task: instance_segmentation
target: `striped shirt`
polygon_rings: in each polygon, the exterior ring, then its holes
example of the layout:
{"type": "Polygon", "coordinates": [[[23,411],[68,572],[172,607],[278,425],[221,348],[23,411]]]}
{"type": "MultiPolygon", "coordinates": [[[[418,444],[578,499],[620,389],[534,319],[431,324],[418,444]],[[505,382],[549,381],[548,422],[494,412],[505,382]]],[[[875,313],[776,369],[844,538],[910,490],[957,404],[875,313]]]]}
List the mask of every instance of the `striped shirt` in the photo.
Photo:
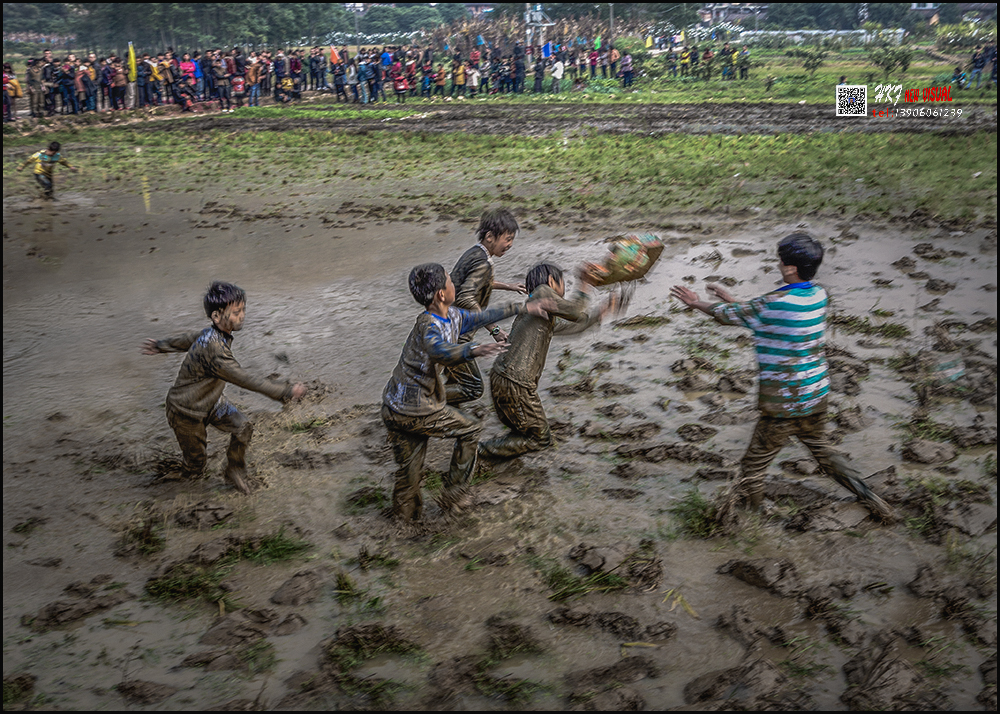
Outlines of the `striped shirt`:
{"type": "Polygon", "coordinates": [[[765,415],[782,418],[803,417],[824,411],[829,387],[828,368],[825,356],[825,323],[828,301],[826,291],[820,286],[809,284],[774,291],[744,303],[718,303],[711,308],[712,314],[719,323],[746,327],[753,331],[759,367],[759,387],[758,406],[765,415]]]}

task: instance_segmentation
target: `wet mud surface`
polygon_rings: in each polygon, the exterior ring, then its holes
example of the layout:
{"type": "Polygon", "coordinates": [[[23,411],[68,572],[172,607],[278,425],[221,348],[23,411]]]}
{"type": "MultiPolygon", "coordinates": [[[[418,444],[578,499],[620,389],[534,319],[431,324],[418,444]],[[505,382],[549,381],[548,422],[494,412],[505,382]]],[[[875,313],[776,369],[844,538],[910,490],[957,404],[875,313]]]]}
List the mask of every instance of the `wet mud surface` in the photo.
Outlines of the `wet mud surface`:
{"type": "MultiPolygon", "coordinates": [[[[377,401],[418,310],[404,283],[410,266],[432,259],[450,266],[472,242],[473,225],[434,212],[407,222],[404,207],[318,193],[285,213],[268,212],[239,184],[212,194],[154,194],[148,209],[139,195],[105,192],[66,194],[57,205],[4,199],[4,677],[20,705],[79,709],[342,708],[391,709],[996,709],[996,225],[943,225],[926,218],[900,224],[636,215],[632,212],[521,217],[525,230],[496,268],[498,280],[516,282],[541,258],[569,267],[602,255],[600,240],[628,225],[657,227],[668,247],[657,266],[637,287],[628,315],[584,335],[554,339],[540,391],[557,443],[547,452],[480,467],[470,512],[446,518],[433,502],[451,445],[431,442],[426,522],[403,530],[384,518],[393,467],[377,401]],[[830,428],[840,449],[901,515],[901,523],[879,527],[794,444],[776,458],[766,484],[768,511],[733,536],[704,539],[687,535],[677,511],[695,490],[707,499],[732,475],[756,421],[753,347],[743,333],[682,309],[667,297],[670,284],[683,283],[702,293],[709,278],[744,299],[770,290],[779,278],[771,256],[776,239],[802,224],[829,247],[819,280],[833,297],[829,350],[834,385],[830,428]],[[249,291],[248,318],[233,347],[244,368],[276,378],[308,382],[310,396],[288,408],[231,386],[226,394],[254,420],[249,498],[235,493],[221,478],[226,438],[210,433],[208,478],[192,482],[165,482],[179,455],[162,408],[181,356],[140,356],[140,342],[202,326],[201,295],[214,278],[232,280],[249,291]]],[[[502,430],[486,399],[481,401],[485,439],[502,430]]]]}
{"type": "MultiPolygon", "coordinates": [[[[214,129],[239,133],[299,129],[333,129],[351,133],[416,131],[420,132],[544,136],[554,133],[637,134],[653,136],[675,133],[696,134],[765,134],[827,132],[964,134],[979,131],[995,131],[997,127],[997,106],[965,106],[961,117],[926,117],[900,116],[882,119],[836,117],[834,106],[766,103],[609,105],[547,104],[539,106],[514,105],[484,102],[455,103],[444,105],[418,103],[413,108],[421,113],[412,117],[392,119],[257,118],[214,116],[179,122],[161,122],[149,131],[175,130],[187,132],[214,129]]],[[[311,105],[312,109],[339,108],[335,105],[311,105]]]]}

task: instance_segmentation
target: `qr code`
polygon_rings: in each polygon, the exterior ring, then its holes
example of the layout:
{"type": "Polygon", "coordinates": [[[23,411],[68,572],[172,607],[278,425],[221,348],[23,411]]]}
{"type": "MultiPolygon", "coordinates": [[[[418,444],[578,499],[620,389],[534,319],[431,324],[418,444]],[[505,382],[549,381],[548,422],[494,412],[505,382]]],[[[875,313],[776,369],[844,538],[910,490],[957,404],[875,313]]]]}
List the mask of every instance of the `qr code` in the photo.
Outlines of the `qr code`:
{"type": "Polygon", "coordinates": [[[867,85],[838,85],[836,88],[836,116],[846,116],[863,117],[867,115],[867,85]]]}

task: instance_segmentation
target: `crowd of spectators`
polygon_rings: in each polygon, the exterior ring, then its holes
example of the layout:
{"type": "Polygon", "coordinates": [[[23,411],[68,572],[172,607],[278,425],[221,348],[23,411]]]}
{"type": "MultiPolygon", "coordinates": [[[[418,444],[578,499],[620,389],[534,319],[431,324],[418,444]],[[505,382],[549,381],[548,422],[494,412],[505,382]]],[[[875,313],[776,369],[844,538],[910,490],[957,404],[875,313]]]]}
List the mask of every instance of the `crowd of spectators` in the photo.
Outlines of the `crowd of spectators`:
{"type": "Polygon", "coordinates": [[[465,53],[455,50],[436,53],[430,48],[416,45],[361,49],[353,54],[347,47],[252,51],[215,49],[177,53],[171,47],[154,55],[145,52],[136,57],[134,71],[124,57],[68,54],[57,59],[51,49],[28,61],[23,81],[16,76],[8,63],[4,67],[4,121],[15,118],[15,100],[27,95],[31,118],[176,104],[186,111],[206,102],[226,112],[242,106],[259,106],[262,95],[282,104],[300,99],[304,91],[331,92],[344,103],[386,102],[389,95],[401,104],[409,97],[428,99],[458,99],[520,93],[558,93],[583,86],[588,78],[613,78],[630,88],[634,70],[631,56],[607,45],[602,49],[527,46],[517,41],[506,54],[483,46],[465,53]]]}

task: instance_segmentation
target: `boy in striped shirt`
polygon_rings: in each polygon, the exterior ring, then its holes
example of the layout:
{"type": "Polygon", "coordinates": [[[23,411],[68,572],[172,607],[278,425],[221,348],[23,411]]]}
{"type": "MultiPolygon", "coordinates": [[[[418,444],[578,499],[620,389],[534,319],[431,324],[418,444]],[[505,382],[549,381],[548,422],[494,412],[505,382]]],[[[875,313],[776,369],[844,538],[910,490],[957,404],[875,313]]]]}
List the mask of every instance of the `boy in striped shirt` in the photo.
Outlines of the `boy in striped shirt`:
{"type": "Polygon", "coordinates": [[[823,247],[806,233],[793,233],[781,240],[778,246],[779,269],[785,286],[747,302],[737,302],[722,286],[710,285],[707,290],[723,302],[703,302],[696,293],[683,286],[673,286],[671,294],[686,304],[712,316],[720,324],[746,327],[753,331],[760,375],[758,404],[761,414],[748,448],[740,463],[740,473],[719,503],[717,517],[725,527],[736,523],[735,508],[746,505],[755,510],[763,503],[765,470],[793,435],[809,449],[824,473],[849,490],[882,522],[891,523],[894,519],[893,508],[869,489],[860,476],[831,446],[825,432],[829,383],[824,334],[828,300],[825,289],[811,282],[823,260],[823,247]]]}

